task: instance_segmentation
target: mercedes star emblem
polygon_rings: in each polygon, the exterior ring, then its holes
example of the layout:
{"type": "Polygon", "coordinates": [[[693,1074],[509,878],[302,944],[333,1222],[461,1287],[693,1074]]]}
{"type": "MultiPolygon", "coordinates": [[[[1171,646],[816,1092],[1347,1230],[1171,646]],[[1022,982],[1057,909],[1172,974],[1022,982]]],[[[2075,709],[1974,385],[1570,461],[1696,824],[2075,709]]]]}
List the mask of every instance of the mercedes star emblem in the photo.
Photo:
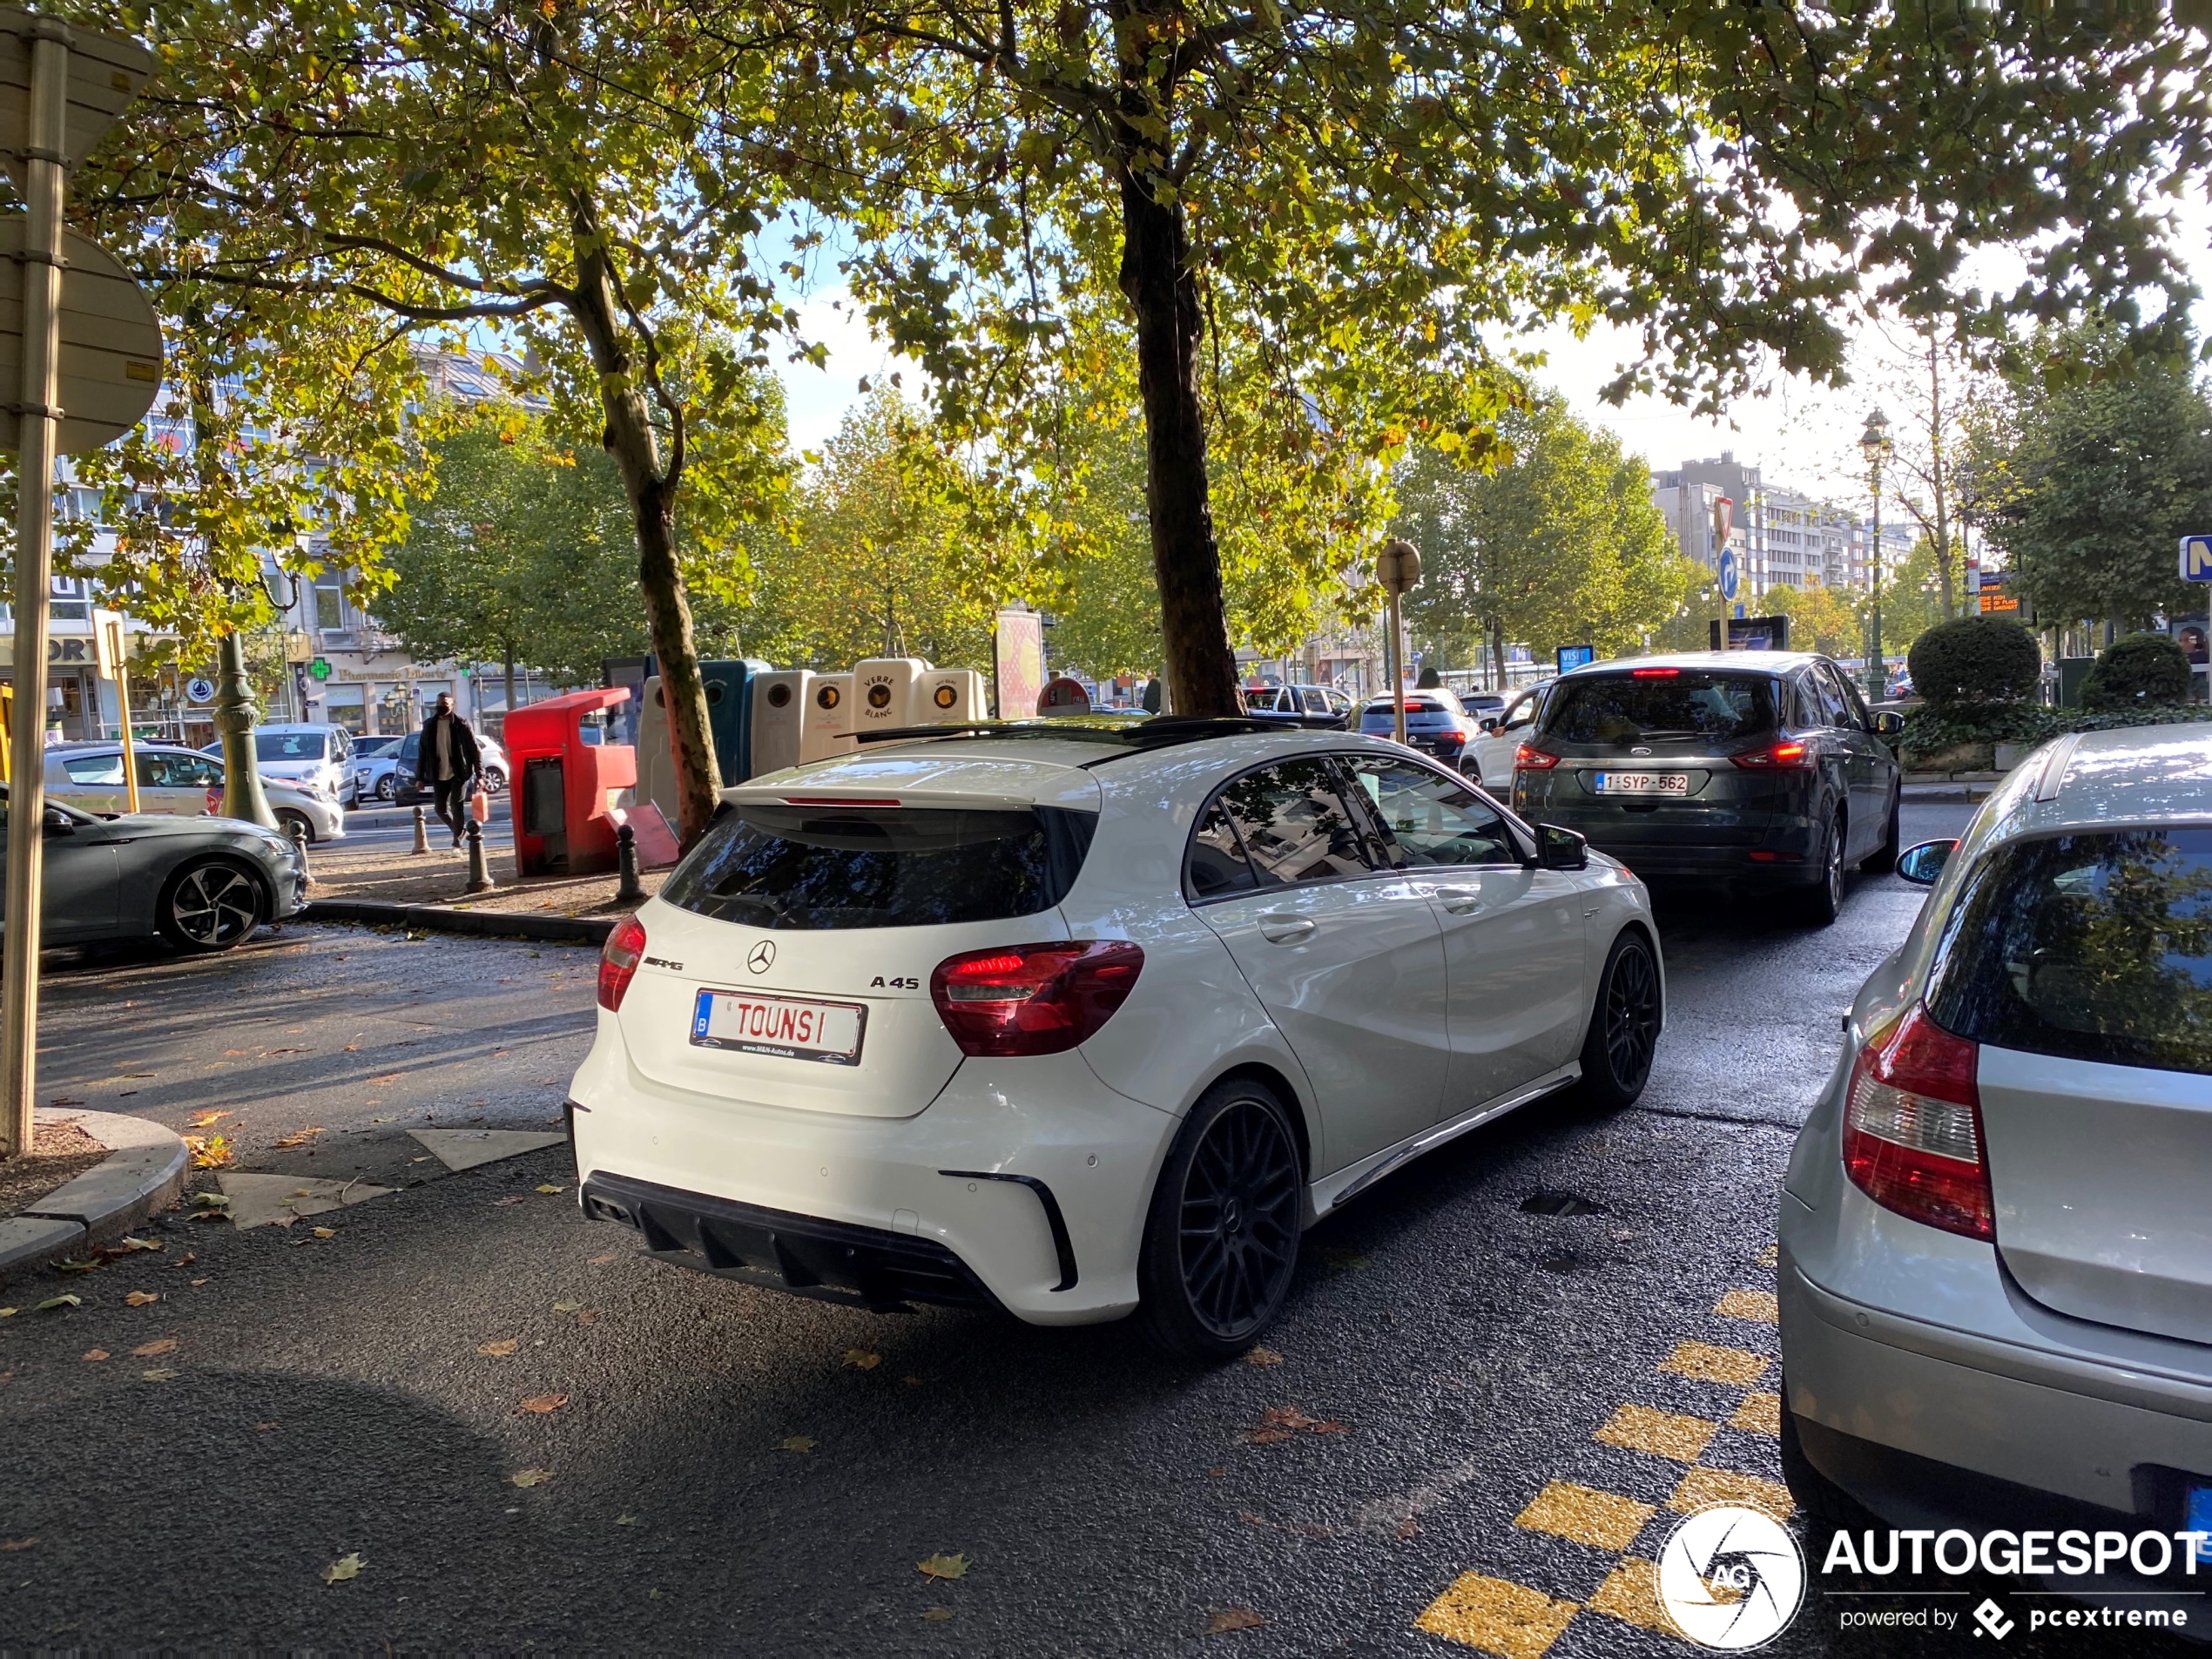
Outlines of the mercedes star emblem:
{"type": "Polygon", "coordinates": [[[772,964],[775,954],[775,947],[772,941],[763,941],[756,945],[748,954],[747,964],[751,971],[756,974],[765,973],[772,964]]]}

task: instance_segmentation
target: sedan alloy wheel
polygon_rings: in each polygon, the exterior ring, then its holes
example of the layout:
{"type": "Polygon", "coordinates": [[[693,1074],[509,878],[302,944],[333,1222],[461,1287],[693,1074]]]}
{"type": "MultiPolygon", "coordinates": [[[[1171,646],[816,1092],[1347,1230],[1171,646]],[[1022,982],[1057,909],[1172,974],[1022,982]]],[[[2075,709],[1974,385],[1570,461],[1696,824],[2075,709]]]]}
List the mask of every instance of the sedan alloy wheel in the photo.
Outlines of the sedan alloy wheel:
{"type": "Polygon", "coordinates": [[[230,948],[253,936],[260,922],[260,894],[252,877],[232,864],[211,860],[188,867],[180,874],[165,899],[162,930],[174,941],[192,950],[211,951],[230,948]]]}

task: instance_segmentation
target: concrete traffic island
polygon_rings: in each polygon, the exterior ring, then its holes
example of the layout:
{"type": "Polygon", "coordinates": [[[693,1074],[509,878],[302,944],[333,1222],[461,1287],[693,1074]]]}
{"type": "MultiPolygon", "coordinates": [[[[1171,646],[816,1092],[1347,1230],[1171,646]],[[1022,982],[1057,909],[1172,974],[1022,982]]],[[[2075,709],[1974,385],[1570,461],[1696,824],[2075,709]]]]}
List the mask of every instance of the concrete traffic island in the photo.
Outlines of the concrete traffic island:
{"type": "Polygon", "coordinates": [[[90,1246],[106,1244],[175,1202],[181,1194],[188,1163],[188,1150],[175,1131],[142,1117],[69,1108],[38,1108],[38,1123],[72,1123],[109,1150],[105,1161],[25,1206],[20,1214],[0,1221],[0,1279],[90,1246]]]}

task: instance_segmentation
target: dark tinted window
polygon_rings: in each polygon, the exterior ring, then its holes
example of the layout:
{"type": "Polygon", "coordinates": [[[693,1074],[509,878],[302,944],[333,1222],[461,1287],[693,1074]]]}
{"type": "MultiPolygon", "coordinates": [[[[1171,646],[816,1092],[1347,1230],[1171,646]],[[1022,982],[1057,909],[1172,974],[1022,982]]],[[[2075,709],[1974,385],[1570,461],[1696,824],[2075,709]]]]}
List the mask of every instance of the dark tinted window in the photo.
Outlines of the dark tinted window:
{"type": "Polygon", "coordinates": [[[1096,815],[1047,807],[1017,810],[863,809],[748,805],[723,813],[663,887],[662,899],[708,917],[772,929],[826,930],[968,923],[1035,914],[1057,904],[1073,884],[1096,827],[1096,815]]]}
{"type": "Polygon", "coordinates": [[[1368,797],[1371,811],[1393,837],[1398,856],[1393,860],[1398,867],[1520,863],[1503,817],[1465,786],[1414,764],[1372,757],[1354,757],[1347,760],[1353,779],[1368,797]]]}
{"type": "Polygon", "coordinates": [[[1544,736],[1575,743],[1622,744],[1644,740],[1688,739],[1732,740],[1772,730],[1775,724],[1771,683],[1767,677],[1686,670],[1677,672],[1577,677],[1560,682],[1548,701],[1541,728],[1544,736]]]}
{"type": "Polygon", "coordinates": [[[1217,799],[1232,819],[1261,885],[1269,887],[1367,873],[1370,868],[1351,817],[1337,790],[1336,773],[1329,764],[1318,759],[1290,761],[1244,774],[1224,787],[1217,799]]]}
{"type": "Polygon", "coordinates": [[[1959,1035],[2001,1048],[2111,1063],[2212,1075],[2212,830],[2175,828],[2076,834],[2021,843],[1999,853],[1972,874],[1942,941],[1928,1005],[1938,1022],[1959,1035]]]}
{"type": "Polygon", "coordinates": [[[1191,842],[1186,862],[1187,889],[1192,899],[1204,899],[1251,889],[1258,884],[1223,804],[1217,798],[1208,808],[1191,842]]]}
{"type": "Polygon", "coordinates": [[[257,759],[262,761],[323,760],[326,757],[326,738],[321,732],[264,732],[255,735],[257,759]]]}

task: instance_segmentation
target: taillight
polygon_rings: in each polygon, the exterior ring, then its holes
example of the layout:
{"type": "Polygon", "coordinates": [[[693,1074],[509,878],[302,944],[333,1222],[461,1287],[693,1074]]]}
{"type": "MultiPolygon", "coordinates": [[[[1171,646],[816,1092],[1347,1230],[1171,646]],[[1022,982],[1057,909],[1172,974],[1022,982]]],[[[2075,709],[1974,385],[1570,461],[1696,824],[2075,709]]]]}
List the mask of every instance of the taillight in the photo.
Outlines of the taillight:
{"type": "Polygon", "coordinates": [[[1674,667],[1648,667],[1631,669],[1632,678],[1672,678],[1680,676],[1681,670],[1674,667]]]}
{"type": "Polygon", "coordinates": [[[1103,941],[1017,946],[968,953],[947,959],[932,973],[931,996],[947,1028],[964,1054],[980,1056],[1039,1055],[1064,1052],[1090,1039],[1117,1010],[1133,990],[1144,960],[1141,948],[1127,941],[1103,941]]]}
{"type": "Polygon", "coordinates": [[[1541,750],[1527,744],[1522,744],[1517,747],[1514,761],[1514,768],[1524,770],[1550,770],[1559,764],[1560,757],[1541,750]]]}
{"type": "Polygon", "coordinates": [[[641,961],[647,941],[646,932],[634,914],[619,922],[604,944],[597,979],[597,999],[601,1007],[617,1012],[641,961]]]}
{"type": "Polygon", "coordinates": [[[1730,757],[1732,764],[1742,769],[1811,769],[1817,765],[1817,757],[1811,745],[1797,740],[1784,740],[1763,750],[1730,757]]]}
{"type": "Polygon", "coordinates": [[[1847,1095],[1843,1137],[1845,1168],[1851,1180],[1878,1204],[1925,1224],[1972,1238],[1993,1240],[1993,1197],[1984,1153],[1976,1076],[1977,1045],[1943,1030],[1917,1001],[1900,1020],[1871,1038],[1855,1060],[1847,1095]]]}

